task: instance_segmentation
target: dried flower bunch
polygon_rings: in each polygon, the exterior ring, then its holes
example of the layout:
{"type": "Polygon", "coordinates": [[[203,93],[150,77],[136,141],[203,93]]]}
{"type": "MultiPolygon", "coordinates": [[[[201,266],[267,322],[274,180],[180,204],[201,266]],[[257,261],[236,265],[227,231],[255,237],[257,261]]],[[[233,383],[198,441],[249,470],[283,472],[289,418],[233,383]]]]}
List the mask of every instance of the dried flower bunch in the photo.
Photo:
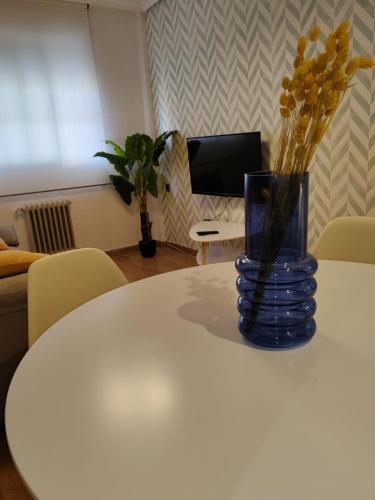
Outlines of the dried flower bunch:
{"type": "MultiPolygon", "coordinates": [[[[303,36],[299,39],[297,47],[297,55],[294,62],[294,73],[292,79],[285,77],[282,82],[283,91],[280,97],[280,112],[283,119],[282,128],[276,155],[274,170],[278,174],[302,173],[306,171],[318,145],[328,128],[339,105],[348,89],[352,86],[351,80],[358,69],[365,69],[375,67],[375,63],[370,57],[355,57],[349,60],[349,24],[346,20],[333,32],[327,38],[325,44],[325,51],[310,59],[304,58],[308,40],[303,36]]],[[[317,43],[320,32],[320,28],[314,27],[309,36],[311,42],[317,43]]]]}

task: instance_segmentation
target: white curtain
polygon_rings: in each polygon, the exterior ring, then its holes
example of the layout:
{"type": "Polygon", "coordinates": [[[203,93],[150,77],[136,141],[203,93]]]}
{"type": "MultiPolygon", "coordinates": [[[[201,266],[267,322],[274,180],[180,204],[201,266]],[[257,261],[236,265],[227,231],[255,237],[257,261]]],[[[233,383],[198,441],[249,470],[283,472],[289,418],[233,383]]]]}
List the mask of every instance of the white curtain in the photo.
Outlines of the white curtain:
{"type": "Polygon", "coordinates": [[[94,184],[108,181],[107,170],[102,160],[93,159],[93,154],[104,146],[101,142],[104,138],[99,95],[87,12],[86,7],[82,5],[21,0],[0,0],[0,195],[94,184]]]}

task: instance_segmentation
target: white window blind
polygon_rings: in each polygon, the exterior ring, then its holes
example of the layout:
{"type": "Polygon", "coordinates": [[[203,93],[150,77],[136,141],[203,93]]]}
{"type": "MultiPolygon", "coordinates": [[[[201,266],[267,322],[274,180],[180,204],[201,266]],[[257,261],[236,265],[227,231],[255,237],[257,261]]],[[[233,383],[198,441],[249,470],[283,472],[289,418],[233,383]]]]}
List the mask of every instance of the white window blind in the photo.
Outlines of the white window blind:
{"type": "Polygon", "coordinates": [[[99,95],[87,12],[85,6],[65,3],[54,3],[20,0],[0,0],[0,195],[79,186],[108,182],[107,169],[103,161],[93,158],[93,154],[104,146],[101,142],[104,138],[99,95]]]}

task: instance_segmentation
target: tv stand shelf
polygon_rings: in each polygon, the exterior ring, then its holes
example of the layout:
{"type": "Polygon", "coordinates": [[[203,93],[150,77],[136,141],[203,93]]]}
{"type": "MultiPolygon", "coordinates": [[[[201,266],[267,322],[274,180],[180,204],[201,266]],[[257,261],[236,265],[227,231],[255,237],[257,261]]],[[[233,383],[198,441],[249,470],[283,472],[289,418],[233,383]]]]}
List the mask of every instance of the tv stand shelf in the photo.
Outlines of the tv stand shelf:
{"type": "Polygon", "coordinates": [[[209,243],[232,240],[242,238],[245,236],[245,228],[244,223],[240,223],[220,221],[201,221],[190,228],[189,236],[192,240],[200,243],[200,249],[197,255],[197,264],[202,265],[209,263],[225,262],[233,260],[238,256],[241,251],[241,249],[222,246],[213,246],[209,247],[209,243]],[[212,231],[212,230],[220,232],[218,234],[214,234],[202,236],[197,235],[197,231],[212,231]]]}

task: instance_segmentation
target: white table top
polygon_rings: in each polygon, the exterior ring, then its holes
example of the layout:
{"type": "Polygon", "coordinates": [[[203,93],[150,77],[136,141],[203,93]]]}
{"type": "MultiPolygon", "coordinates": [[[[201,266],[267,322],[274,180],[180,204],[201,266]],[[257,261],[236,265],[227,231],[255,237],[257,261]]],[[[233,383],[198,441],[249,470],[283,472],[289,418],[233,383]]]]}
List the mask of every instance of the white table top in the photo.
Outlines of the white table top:
{"type": "Polygon", "coordinates": [[[322,261],[317,276],[317,333],[310,343],[300,349],[278,352],[255,349],[244,343],[236,327],[237,318],[235,282],[236,272],[232,263],[218,264],[168,273],[127,285],[85,304],[58,322],[35,343],[18,368],[11,385],[6,408],[6,428],[11,451],[19,470],[35,496],[41,500],[322,500],[373,500],[375,496],[375,398],[374,394],[375,362],[374,301],[375,266],[322,261]]]}
{"type": "Polygon", "coordinates": [[[241,238],[245,236],[245,227],[244,223],[239,223],[227,221],[201,221],[196,224],[192,226],[189,232],[189,236],[193,241],[204,242],[213,242],[236,239],[241,238]],[[219,234],[200,236],[197,233],[197,231],[209,231],[211,230],[215,230],[219,231],[219,234]]]}

